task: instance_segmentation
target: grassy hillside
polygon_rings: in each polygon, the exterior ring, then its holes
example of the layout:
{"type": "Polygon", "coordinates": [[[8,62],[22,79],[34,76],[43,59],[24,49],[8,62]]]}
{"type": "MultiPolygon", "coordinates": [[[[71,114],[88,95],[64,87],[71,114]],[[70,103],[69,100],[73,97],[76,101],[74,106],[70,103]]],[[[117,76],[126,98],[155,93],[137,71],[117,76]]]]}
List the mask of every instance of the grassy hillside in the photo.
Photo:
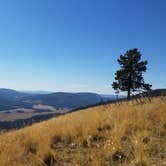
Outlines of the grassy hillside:
{"type": "Polygon", "coordinates": [[[19,130],[0,134],[0,165],[3,166],[109,166],[113,165],[140,166],[162,166],[166,165],[166,98],[162,97],[151,99],[151,102],[147,99],[140,100],[100,106],[79,111],[60,117],[56,118],[19,130]]]}

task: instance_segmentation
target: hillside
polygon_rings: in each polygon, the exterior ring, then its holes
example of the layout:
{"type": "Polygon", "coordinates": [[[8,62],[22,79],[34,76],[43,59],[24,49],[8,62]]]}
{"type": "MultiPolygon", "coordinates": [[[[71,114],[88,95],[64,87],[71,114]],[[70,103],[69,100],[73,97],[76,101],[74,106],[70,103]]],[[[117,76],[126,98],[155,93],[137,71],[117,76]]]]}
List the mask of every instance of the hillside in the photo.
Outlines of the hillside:
{"type": "Polygon", "coordinates": [[[54,106],[55,108],[68,109],[70,109],[69,110],[78,108],[96,104],[101,102],[102,100],[101,96],[97,94],[93,93],[67,93],[60,92],[56,93],[46,94],[37,95],[27,96],[22,98],[22,102],[23,102],[26,104],[34,105],[36,104],[40,104],[54,106]]]}
{"type": "Polygon", "coordinates": [[[140,99],[128,102],[124,102],[99,106],[75,112],[27,127],[22,129],[0,134],[0,165],[3,166],[109,166],[113,165],[118,166],[118,165],[131,166],[162,166],[166,165],[166,99],[165,97],[160,97],[149,100],[148,98],[140,99]]]}

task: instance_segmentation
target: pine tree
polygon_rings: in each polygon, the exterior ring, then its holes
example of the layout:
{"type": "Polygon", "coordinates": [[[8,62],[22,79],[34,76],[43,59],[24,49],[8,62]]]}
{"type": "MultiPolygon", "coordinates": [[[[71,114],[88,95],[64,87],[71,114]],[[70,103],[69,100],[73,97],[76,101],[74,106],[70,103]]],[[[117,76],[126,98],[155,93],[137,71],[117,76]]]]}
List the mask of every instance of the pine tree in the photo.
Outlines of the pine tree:
{"type": "Polygon", "coordinates": [[[120,55],[118,62],[120,66],[120,70],[118,70],[115,74],[115,79],[116,81],[112,83],[112,86],[114,90],[119,91],[127,91],[127,98],[130,99],[131,97],[132,92],[141,91],[147,91],[151,89],[152,85],[148,84],[144,83],[143,72],[146,72],[147,68],[146,65],[149,63],[146,61],[141,61],[141,53],[137,50],[139,49],[133,48],[135,49],[128,50],[124,55],[120,55]]]}

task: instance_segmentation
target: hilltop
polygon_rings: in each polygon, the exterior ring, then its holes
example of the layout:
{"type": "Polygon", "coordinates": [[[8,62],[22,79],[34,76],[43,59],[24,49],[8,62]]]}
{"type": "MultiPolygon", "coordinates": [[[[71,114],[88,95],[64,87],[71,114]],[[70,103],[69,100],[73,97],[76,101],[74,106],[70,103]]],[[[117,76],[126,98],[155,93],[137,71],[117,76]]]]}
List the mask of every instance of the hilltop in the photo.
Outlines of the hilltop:
{"type": "Polygon", "coordinates": [[[112,104],[108,104],[82,110],[75,112],[56,118],[51,119],[47,121],[35,124],[29,127],[14,131],[0,134],[0,156],[1,166],[69,166],[67,165],[76,166],[108,166],[113,165],[143,166],[156,165],[161,166],[166,164],[166,140],[165,142],[166,134],[166,97],[159,97],[151,99],[146,98],[133,100],[127,103],[126,101],[112,104]]]}

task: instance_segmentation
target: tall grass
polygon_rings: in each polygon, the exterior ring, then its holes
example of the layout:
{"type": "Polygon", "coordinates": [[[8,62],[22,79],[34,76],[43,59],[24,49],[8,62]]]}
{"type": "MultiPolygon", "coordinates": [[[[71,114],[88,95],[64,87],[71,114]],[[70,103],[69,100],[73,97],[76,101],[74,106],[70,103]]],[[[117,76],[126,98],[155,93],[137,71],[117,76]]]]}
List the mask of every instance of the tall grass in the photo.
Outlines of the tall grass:
{"type": "Polygon", "coordinates": [[[127,101],[114,104],[109,104],[86,109],[46,121],[22,129],[1,134],[0,137],[0,166],[78,166],[108,166],[112,165],[137,166],[149,166],[154,165],[159,166],[166,165],[166,97],[158,97],[150,100],[146,98],[141,101],[135,100],[127,102],[127,101]]]}

